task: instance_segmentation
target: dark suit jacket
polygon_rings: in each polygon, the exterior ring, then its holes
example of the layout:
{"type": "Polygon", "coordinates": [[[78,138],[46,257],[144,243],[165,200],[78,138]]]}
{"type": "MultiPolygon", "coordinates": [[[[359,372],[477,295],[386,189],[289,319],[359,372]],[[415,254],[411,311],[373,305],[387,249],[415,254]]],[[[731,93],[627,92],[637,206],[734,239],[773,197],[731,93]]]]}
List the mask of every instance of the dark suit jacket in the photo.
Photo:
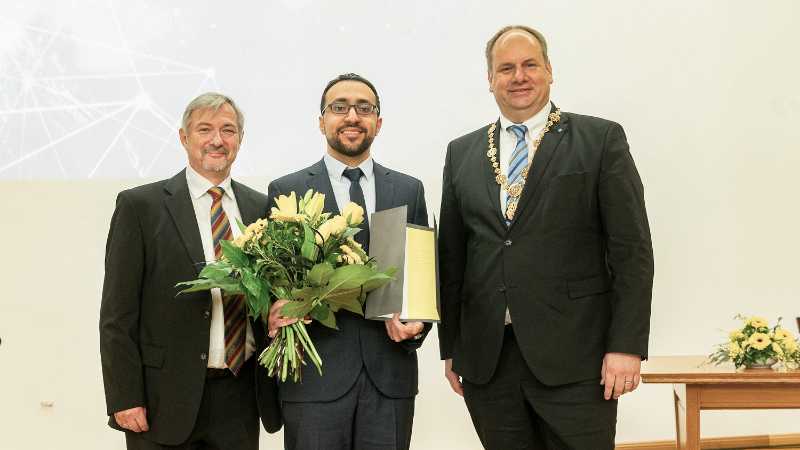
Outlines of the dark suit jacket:
{"type": "MultiPolygon", "coordinates": [[[[208,292],[177,295],[176,283],[195,279],[204,265],[205,257],[184,170],[169,179],[123,191],[119,194],[107,241],[104,282],[100,315],[100,346],[109,425],[120,430],[113,418],[114,412],[138,406],[147,406],[150,430],[146,434],[149,440],[170,445],[180,443],[188,437],[195,423],[205,382],[209,341],[211,297],[208,292]]],[[[253,396],[257,401],[263,424],[268,431],[275,432],[282,426],[274,382],[262,373],[257,373],[253,396]]],[[[244,224],[266,215],[267,203],[265,196],[233,180],[232,187],[244,224]]],[[[258,348],[265,342],[263,325],[251,323],[258,348]]]]}
{"type": "MultiPolygon", "coordinates": [[[[488,147],[487,126],[449,143],[443,177],[440,234],[442,317],[439,334],[442,359],[453,358],[454,371],[472,383],[485,383],[492,378],[502,348],[505,310],[509,307],[515,334],[525,360],[535,376],[548,386],[598,378],[605,352],[623,352],[647,356],[653,272],[653,254],[641,183],[621,125],[594,117],[562,112],[560,121],[545,136],[536,154],[513,222],[507,227],[501,213],[499,190],[486,154],[488,147]]],[[[499,121],[494,142],[499,142],[499,121]]]]}
{"type": "MultiPolygon", "coordinates": [[[[315,368],[309,366],[304,370],[302,384],[291,382],[279,383],[279,396],[282,401],[320,402],[334,400],[345,394],[355,382],[363,366],[375,385],[384,395],[394,398],[406,398],[415,396],[418,391],[418,375],[416,349],[421,345],[422,339],[395,343],[388,336],[383,322],[370,320],[345,311],[340,311],[336,315],[338,330],[334,330],[314,322],[308,326],[308,332],[322,359],[323,376],[319,376],[315,368]]],[[[419,225],[427,225],[427,213],[422,182],[417,179],[374,163],[374,170],[376,193],[376,211],[407,205],[407,222],[419,225]]],[[[339,211],[324,161],[322,160],[311,166],[273,181],[268,188],[269,205],[274,205],[273,200],[280,195],[288,195],[292,190],[300,197],[309,189],[325,194],[324,211],[338,215],[339,211]]],[[[426,325],[425,334],[431,327],[426,325]]]]}

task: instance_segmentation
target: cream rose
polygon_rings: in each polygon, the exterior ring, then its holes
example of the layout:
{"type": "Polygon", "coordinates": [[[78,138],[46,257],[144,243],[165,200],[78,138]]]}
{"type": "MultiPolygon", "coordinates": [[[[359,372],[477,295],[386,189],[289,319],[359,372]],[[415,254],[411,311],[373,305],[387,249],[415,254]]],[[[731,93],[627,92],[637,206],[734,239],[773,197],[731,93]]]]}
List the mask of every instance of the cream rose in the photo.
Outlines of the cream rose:
{"type": "Polygon", "coordinates": [[[342,212],[342,216],[348,219],[348,225],[353,226],[358,225],[362,223],[364,219],[364,212],[363,208],[356,203],[350,201],[344,208],[342,212]]]}

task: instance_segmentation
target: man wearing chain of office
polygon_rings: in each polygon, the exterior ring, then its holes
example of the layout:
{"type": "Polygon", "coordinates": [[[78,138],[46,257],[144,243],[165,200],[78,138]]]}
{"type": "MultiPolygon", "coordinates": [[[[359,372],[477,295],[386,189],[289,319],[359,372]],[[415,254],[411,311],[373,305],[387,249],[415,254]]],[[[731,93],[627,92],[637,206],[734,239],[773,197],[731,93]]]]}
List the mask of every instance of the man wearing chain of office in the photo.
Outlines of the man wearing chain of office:
{"type": "Polygon", "coordinates": [[[531,449],[613,449],[618,397],[637,389],[641,362],[647,355],[653,272],[653,256],[642,185],[621,125],[607,120],[562,111],[549,100],[553,74],[544,35],[524,25],[501,28],[486,44],[489,86],[500,109],[500,118],[475,131],[452,141],[448,147],[443,177],[440,236],[442,315],[439,337],[446,378],[455,392],[463,396],[481,442],[488,450],[531,449]]]}

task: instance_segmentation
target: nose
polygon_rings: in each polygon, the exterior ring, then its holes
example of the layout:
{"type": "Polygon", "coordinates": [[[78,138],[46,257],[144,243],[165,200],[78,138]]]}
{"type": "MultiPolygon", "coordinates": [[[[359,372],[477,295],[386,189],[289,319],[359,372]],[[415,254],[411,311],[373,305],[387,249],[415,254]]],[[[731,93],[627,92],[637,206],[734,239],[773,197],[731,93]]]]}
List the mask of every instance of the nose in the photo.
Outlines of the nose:
{"type": "Polygon", "coordinates": [[[219,130],[215,131],[214,130],[212,137],[212,142],[211,140],[212,145],[217,146],[217,147],[222,145],[222,140],[221,135],[219,130]]]}
{"type": "Polygon", "coordinates": [[[525,78],[525,73],[524,69],[520,66],[519,66],[515,68],[514,73],[514,81],[519,82],[523,81],[525,78]]]}
{"type": "Polygon", "coordinates": [[[345,119],[349,122],[356,122],[360,120],[360,119],[355,109],[355,105],[350,105],[347,112],[345,116],[345,119]]]}

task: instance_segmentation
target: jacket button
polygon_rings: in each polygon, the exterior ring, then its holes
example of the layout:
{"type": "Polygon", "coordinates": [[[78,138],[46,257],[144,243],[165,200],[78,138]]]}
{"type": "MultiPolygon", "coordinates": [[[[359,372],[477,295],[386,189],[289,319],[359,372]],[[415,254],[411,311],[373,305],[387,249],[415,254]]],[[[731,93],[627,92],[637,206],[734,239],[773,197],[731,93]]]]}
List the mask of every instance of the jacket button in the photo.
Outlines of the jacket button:
{"type": "Polygon", "coordinates": [[[206,354],[208,353],[201,353],[200,358],[200,359],[204,361],[207,360],[208,355],[206,354]]]}
{"type": "Polygon", "coordinates": [[[498,289],[500,293],[505,293],[506,291],[506,287],[504,286],[502,286],[498,289]]]}
{"type": "Polygon", "coordinates": [[[504,246],[506,247],[510,247],[512,245],[512,241],[511,240],[507,240],[504,242],[504,246]]]}
{"type": "Polygon", "coordinates": [[[205,310],[203,313],[203,317],[206,319],[208,319],[210,316],[210,312],[209,310],[205,310]]]}

